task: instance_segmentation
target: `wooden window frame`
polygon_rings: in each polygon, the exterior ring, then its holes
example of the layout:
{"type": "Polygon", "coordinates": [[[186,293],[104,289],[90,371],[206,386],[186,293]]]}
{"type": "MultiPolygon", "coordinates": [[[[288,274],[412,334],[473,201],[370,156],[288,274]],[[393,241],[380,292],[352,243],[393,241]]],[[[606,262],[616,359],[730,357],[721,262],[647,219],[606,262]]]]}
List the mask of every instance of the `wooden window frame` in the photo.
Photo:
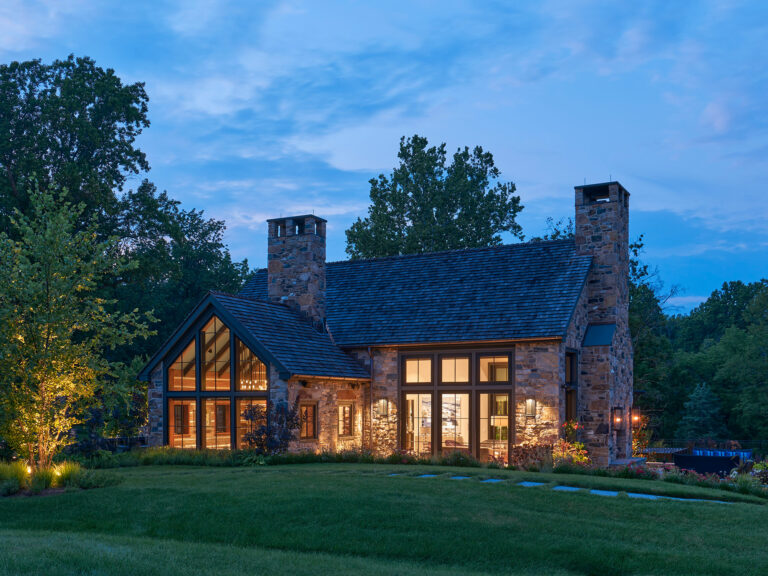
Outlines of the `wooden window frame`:
{"type": "Polygon", "coordinates": [[[299,432],[299,440],[304,441],[309,441],[318,440],[319,436],[318,402],[315,401],[311,402],[304,401],[299,403],[299,414],[302,420],[299,432]],[[313,416],[312,420],[313,426],[313,436],[304,436],[304,429],[305,423],[303,414],[303,410],[310,407],[314,410],[312,412],[313,416]]]}
{"type": "Polygon", "coordinates": [[[430,386],[436,383],[435,375],[436,375],[434,355],[425,354],[416,354],[414,355],[409,355],[401,357],[401,372],[403,376],[402,379],[403,385],[410,387],[423,386],[430,386]],[[407,382],[407,362],[415,360],[429,360],[430,364],[430,381],[407,382]]]}
{"type": "Polygon", "coordinates": [[[437,381],[438,385],[445,387],[454,387],[452,386],[464,387],[469,386],[473,382],[472,355],[464,353],[465,354],[437,354],[437,363],[439,371],[437,381]],[[466,359],[468,376],[466,381],[460,381],[448,382],[443,380],[443,361],[451,359],[455,360],[460,359],[466,359]]]}
{"type": "Polygon", "coordinates": [[[345,402],[337,403],[337,414],[338,438],[351,438],[355,436],[355,402],[345,402]],[[346,427],[347,421],[347,417],[342,416],[341,411],[346,408],[349,408],[348,422],[349,426],[349,433],[344,433],[344,431],[341,427],[342,421],[346,427]]]}
{"type": "Polygon", "coordinates": [[[178,344],[172,348],[164,358],[162,374],[163,380],[163,412],[162,416],[164,445],[168,445],[174,415],[170,412],[169,405],[170,400],[188,400],[195,403],[195,429],[189,432],[194,433],[196,446],[201,446],[203,437],[203,401],[210,398],[230,401],[230,425],[231,447],[237,447],[237,430],[239,423],[239,415],[236,407],[238,398],[261,399],[267,401],[267,412],[270,405],[269,396],[271,385],[269,373],[269,364],[263,361],[256,352],[241,340],[229,324],[214,309],[199,317],[178,340],[178,344]],[[203,329],[214,316],[229,330],[230,366],[230,386],[228,390],[202,390],[202,339],[201,334],[203,329]],[[239,340],[265,365],[267,386],[265,390],[252,390],[246,391],[238,390],[236,382],[237,346],[239,340]],[[195,357],[195,390],[169,390],[169,370],[176,358],[191,344],[194,343],[195,357]]]}
{"type": "Polygon", "coordinates": [[[515,344],[510,344],[505,346],[493,347],[481,346],[435,347],[409,347],[399,351],[398,360],[398,399],[399,413],[404,416],[398,419],[398,446],[405,451],[407,428],[405,415],[407,394],[423,394],[428,393],[432,394],[431,437],[432,456],[438,456],[442,449],[442,417],[441,413],[442,393],[470,393],[470,451],[475,457],[479,457],[480,417],[480,393],[507,394],[509,415],[508,450],[514,445],[516,436],[516,422],[517,418],[515,408],[516,389],[515,372],[515,344]],[[488,356],[505,356],[508,360],[508,380],[504,382],[479,382],[479,358],[488,356]],[[469,375],[470,383],[442,383],[442,357],[470,357],[469,375]],[[406,383],[406,359],[432,357],[432,383],[406,383]]]}

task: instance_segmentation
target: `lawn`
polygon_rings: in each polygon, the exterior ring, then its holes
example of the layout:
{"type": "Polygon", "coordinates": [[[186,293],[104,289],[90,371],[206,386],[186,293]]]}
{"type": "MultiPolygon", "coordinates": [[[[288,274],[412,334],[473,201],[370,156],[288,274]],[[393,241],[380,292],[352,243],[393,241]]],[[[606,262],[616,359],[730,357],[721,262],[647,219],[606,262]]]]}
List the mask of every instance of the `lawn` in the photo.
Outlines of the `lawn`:
{"type": "Polygon", "coordinates": [[[0,498],[0,574],[153,574],[171,576],[178,574],[548,574],[768,574],[768,507],[755,498],[658,482],[485,470],[350,464],[312,464],[245,468],[147,467],[117,470],[125,480],[117,486],[34,497],[0,498]],[[550,487],[524,488],[514,484],[524,479],[641,492],[655,491],[669,495],[740,500],[729,504],[702,502],[650,501],[551,491],[550,487]],[[510,480],[499,484],[482,484],[479,479],[491,476],[510,480]],[[471,475],[470,480],[449,480],[452,474],[471,475]],[[437,478],[414,478],[430,470],[437,478]],[[395,470],[405,475],[389,477],[395,470]]]}

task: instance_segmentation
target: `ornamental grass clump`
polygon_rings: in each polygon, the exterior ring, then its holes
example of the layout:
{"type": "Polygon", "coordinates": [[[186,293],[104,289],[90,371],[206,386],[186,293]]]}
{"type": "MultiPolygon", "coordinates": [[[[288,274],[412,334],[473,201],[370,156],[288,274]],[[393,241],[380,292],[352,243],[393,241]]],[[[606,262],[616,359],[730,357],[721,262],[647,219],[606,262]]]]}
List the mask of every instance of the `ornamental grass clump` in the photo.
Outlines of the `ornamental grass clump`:
{"type": "Polygon", "coordinates": [[[0,496],[7,496],[15,494],[26,487],[29,480],[29,475],[26,464],[21,461],[7,463],[0,463],[0,496]]]}
{"type": "Polygon", "coordinates": [[[31,493],[36,494],[53,487],[56,485],[57,477],[54,469],[50,467],[48,468],[38,468],[33,470],[29,484],[29,489],[31,493]]]}

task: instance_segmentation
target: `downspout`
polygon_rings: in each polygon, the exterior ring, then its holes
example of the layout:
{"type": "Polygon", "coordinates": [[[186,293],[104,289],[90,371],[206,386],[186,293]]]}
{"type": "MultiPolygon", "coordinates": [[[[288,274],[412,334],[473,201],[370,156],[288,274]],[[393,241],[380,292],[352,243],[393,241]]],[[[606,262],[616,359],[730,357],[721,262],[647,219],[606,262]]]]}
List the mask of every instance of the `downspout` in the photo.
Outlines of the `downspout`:
{"type": "Polygon", "coordinates": [[[369,401],[370,405],[369,410],[369,445],[371,449],[371,453],[373,453],[373,356],[372,347],[368,346],[369,364],[369,374],[370,378],[369,383],[369,401]]]}

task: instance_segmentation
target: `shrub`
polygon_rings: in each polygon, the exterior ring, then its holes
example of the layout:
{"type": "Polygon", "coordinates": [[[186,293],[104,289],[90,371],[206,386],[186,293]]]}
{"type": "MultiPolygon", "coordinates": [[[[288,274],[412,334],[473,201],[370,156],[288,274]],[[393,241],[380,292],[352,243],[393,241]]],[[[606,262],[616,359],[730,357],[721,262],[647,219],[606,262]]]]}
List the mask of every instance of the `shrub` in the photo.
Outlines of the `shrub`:
{"type": "Polygon", "coordinates": [[[440,465],[462,467],[479,467],[481,466],[480,462],[471,455],[465,452],[456,450],[440,456],[437,463],[440,465]]]}
{"type": "Polygon", "coordinates": [[[0,463],[0,483],[8,481],[14,482],[18,487],[17,491],[23,488],[27,485],[29,479],[29,475],[26,463],[22,461],[16,461],[9,463],[0,463]]]}
{"type": "Polygon", "coordinates": [[[35,494],[39,493],[49,488],[54,487],[56,479],[54,468],[39,468],[34,470],[33,470],[29,484],[30,491],[35,494]]]}
{"type": "Polygon", "coordinates": [[[585,467],[590,465],[591,461],[585,448],[583,443],[579,442],[570,442],[566,440],[559,439],[554,445],[552,449],[552,455],[554,467],[560,464],[570,464],[585,467]]]}
{"type": "Polygon", "coordinates": [[[118,484],[122,481],[122,478],[112,473],[96,470],[92,470],[84,469],[73,478],[76,478],[76,486],[81,489],[85,490],[90,489],[111,486],[118,484]]]}
{"type": "Polygon", "coordinates": [[[613,477],[632,479],[639,479],[654,480],[658,479],[658,474],[652,470],[644,466],[624,466],[618,468],[609,470],[609,475],[613,477]]]}
{"type": "Polygon", "coordinates": [[[549,444],[524,444],[517,446],[513,446],[510,451],[509,458],[509,467],[537,471],[553,467],[552,454],[553,446],[549,444]]]}
{"type": "Polygon", "coordinates": [[[78,486],[79,477],[83,472],[82,466],[75,462],[63,462],[56,465],[54,468],[55,473],[57,477],[57,485],[64,487],[74,487],[78,486]]]}
{"type": "Polygon", "coordinates": [[[0,481],[0,497],[12,495],[18,493],[21,489],[21,485],[16,477],[11,477],[0,481]]]}

